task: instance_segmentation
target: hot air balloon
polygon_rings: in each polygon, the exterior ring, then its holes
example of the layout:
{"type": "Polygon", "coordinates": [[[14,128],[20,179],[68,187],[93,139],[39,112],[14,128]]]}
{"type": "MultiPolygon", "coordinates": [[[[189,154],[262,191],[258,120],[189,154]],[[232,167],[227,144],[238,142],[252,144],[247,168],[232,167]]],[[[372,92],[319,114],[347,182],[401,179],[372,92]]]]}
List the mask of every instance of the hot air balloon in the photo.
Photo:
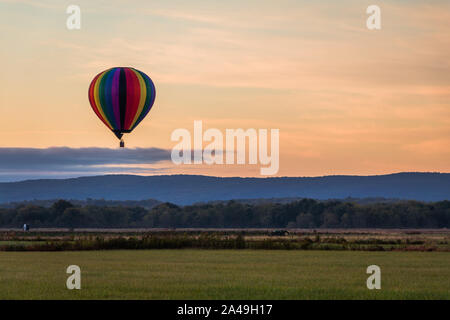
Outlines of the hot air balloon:
{"type": "Polygon", "coordinates": [[[120,147],[124,147],[124,142],[122,138],[124,133],[130,133],[145,117],[152,107],[154,102],[156,93],[154,84],[150,78],[144,73],[136,69],[128,67],[115,67],[104,71],[98,74],[92,81],[89,87],[89,100],[92,108],[101,121],[113,132],[120,141],[120,147]]]}

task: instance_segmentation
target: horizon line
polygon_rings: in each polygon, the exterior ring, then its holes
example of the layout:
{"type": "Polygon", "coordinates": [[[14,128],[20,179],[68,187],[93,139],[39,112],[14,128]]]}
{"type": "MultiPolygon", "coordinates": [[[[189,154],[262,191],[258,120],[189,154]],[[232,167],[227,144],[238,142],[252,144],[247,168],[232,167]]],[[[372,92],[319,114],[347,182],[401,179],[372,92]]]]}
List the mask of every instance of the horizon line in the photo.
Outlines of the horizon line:
{"type": "Polygon", "coordinates": [[[116,176],[140,177],[144,178],[157,177],[183,176],[194,177],[221,178],[219,179],[237,179],[235,178],[244,179],[278,179],[289,178],[293,179],[298,178],[315,178],[338,177],[374,177],[395,175],[408,174],[440,174],[445,175],[450,174],[450,172],[428,171],[400,171],[398,172],[394,172],[388,173],[367,175],[345,174],[336,174],[312,176],[220,176],[201,174],[184,174],[180,173],[168,174],[143,175],[133,174],[120,174],[122,173],[114,174],[92,175],[88,175],[73,177],[57,178],[39,178],[33,179],[33,178],[21,180],[1,181],[0,180],[0,184],[19,183],[33,181],[64,180],[71,180],[87,178],[105,177],[116,176]]]}

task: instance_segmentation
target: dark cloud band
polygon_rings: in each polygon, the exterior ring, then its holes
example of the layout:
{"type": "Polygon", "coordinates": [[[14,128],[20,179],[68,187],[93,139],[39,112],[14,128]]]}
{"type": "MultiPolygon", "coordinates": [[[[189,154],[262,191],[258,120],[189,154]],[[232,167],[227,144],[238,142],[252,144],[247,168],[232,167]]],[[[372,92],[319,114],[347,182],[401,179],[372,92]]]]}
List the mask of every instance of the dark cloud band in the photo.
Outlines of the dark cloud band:
{"type": "Polygon", "coordinates": [[[45,176],[60,175],[70,175],[83,172],[83,173],[100,174],[111,172],[119,172],[134,171],[145,172],[154,170],[155,169],[137,167],[137,165],[147,165],[170,160],[170,150],[155,148],[116,149],[102,148],[80,148],[58,147],[52,147],[43,149],[35,148],[0,148],[0,174],[6,177],[23,177],[29,174],[30,176],[41,175],[45,176]]]}

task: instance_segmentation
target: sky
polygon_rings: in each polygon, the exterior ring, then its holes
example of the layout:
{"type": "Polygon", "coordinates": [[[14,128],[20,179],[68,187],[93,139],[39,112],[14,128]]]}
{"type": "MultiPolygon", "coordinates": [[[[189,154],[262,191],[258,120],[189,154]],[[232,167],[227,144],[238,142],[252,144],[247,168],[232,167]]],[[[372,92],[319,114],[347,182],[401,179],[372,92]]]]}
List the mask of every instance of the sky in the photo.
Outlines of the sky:
{"type": "Polygon", "coordinates": [[[157,174],[201,174],[223,176],[260,176],[260,165],[175,165],[170,160],[170,151],[176,145],[170,134],[181,127],[193,131],[194,120],[202,120],[204,129],[280,129],[278,176],[367,175],[409,171],[450,172],[450,1],[420,1],[411,0],[367,1],[234,0],[66,1],[0,0],[1,65],[0,86],[0,181],[45,177],[61,177],[110,173],[157,174]],[[148,74],[154,81],[157,92],[155,104],[146,119],[126,139],[127,150],[118,150],[118,141],[96,116],[89,105],[87,91],[93,76],[113,66],[131,66],[148,74]],[[368,30],[366,8],[374,3],[381,8],[381,30],[368,30]],[[77,4],[81,10],[81,30],[68,30],[66,7],[77,4]]]}

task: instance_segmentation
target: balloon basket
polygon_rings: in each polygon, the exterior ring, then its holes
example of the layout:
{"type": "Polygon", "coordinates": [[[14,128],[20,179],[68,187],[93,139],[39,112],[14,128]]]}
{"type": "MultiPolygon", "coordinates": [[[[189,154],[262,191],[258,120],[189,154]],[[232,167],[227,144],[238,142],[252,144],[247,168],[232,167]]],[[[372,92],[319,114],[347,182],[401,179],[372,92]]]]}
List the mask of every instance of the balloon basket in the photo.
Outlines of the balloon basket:
{"type": "Polygon", "coordinates": [[[125,144],[123,140],[121,138],[120,143],[120,148],[124,148],[125,146],[125,144]]]}

